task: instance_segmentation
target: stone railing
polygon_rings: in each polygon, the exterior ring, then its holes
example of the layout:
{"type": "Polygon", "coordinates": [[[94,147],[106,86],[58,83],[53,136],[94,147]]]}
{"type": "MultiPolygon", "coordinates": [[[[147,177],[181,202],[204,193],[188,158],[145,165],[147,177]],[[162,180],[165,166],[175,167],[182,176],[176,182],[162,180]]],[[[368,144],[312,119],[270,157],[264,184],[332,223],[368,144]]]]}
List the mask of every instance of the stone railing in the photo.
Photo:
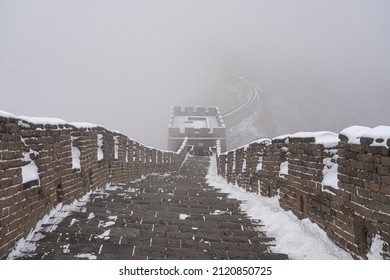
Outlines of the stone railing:
{"type": "Polygon", "coordinates": [[[84,123],[70,123],[57,119],[17,117],[4,112],[0,112],[0,258],[6,255],[15,244],[15,241],[26,235],[44,215],[59,203],[69,203],[81,197],[90,190],[110,184],[127,183],[147,174],[169,172],[178,170],[185,158],[187,148],[185,139],[180,149],[176,152],[163,151],[142,145],[120,133],[95,125],[84,123]]]}
{"type": "Polygon", "coordinates": [[[343,130],[339,135],[329,132],[304,133],[282,136],[272,139],[262,139],[241,148],[218,155],[218,174],[226,178],[228,182],[236,184],[245,189],[263,196],[278,196],[281,207],[290,210],[300,218],[308,218],[320,226],[336,244],[348,251],[356,258],[366,258],[374,242],[376,247],[380,247],[380,254],[385,259],[390,259],[390,156],[389,152],[390,140],[390,127],[379,127],[372,129],[354,126],[343,130]]]}

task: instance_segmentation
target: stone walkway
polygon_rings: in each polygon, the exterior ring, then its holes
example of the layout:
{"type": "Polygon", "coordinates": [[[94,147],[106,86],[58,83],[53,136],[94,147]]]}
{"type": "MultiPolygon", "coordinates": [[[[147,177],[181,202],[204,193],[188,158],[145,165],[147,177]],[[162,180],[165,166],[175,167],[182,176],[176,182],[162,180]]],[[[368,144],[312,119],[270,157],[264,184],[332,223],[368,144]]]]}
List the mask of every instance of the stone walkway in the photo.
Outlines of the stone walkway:
{"type": "Polygon", "coordinates": [[[179,172],[168,175],[152,175],[142,180],[126,185],[112,186],[102,190],[94,191],[89,197],[88,201],[66,208],[72,210],[68,214],[65,208],[44,224],[41,229],[29,242],[31,250],[25,249],[28,254],[20,258],[27,259],[287,259],[286,255],[271,253],[273,239],[268,237],[261,230],[261,223],[257,220],[252,220],[239,210],[240,201],[227,198],[227,194],[220,193],[206,184],[205,177],[210,160],[206,157],[189,157],[179,172]]]}

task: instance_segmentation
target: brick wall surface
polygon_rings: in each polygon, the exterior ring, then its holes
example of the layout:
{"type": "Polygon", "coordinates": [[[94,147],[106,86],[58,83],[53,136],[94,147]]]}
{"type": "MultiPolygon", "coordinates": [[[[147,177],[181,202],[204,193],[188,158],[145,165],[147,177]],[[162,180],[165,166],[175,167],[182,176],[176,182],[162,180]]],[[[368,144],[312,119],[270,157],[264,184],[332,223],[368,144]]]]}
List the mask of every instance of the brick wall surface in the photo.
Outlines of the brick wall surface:
{"type": "Polygon", "coordinates": [[[383,259],[390,259],[390,162],[389,145],[372,146],[373,139],[361,137],[360,144],[349,144],[346,136],[340,134],[338,145],[331,147],[326,147],[322,144],[317,144],[314,138],[305,138],[283,137],[268,141],[259,141],[237,149],[218,155],[218,169],[219,175],[247,190],[265,196],[278,196],[281,207],[292,212],[300,218],[307,218],[319,225],[336,244],[348,251],[356,258],[365,259],[375,235],[379,235],[383,244],[383,259]],[[329,162],[336,165],[338,183],[334,186],[328,185],[324,179],[324,171],[329,162]],[[287,166],[287,172],[282,172],[283,166],[287,166]]]}
{"type": "Polygon", "coordinates": [[[129,182],[144,175],[152,173],[176,171],[181,165],[186,155],[186,147],[177,153],[173,152],[161,151],[147,147],[119,133],[97,126],[84,128],[67,124],[40,124],[32,123],[12,117],[0,116],[0,257],[4,257],[15,244],[15,241],[26,235],[45,214],[59,203],[70,203],[81,197],[90,190],[110,184],[129,182]],[[22,176],[22,169],[34,165],[36,165],[38,177],[29,180],[22,176]],[[102,135],[102,147],[103,157],[98,161],[98,135],[102,135]],[[73,166],[72,159],[79,150],[78,159],[80,163],[80,168],[73,166]]]}

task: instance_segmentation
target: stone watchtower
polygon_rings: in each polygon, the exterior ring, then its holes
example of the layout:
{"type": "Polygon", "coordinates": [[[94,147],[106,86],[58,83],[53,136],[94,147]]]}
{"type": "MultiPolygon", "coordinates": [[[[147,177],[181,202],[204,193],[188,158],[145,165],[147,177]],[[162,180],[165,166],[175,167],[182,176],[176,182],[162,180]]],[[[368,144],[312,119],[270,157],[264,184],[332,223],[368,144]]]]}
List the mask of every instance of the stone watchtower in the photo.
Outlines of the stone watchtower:
{"type": "Polygon", "coordinates": [[[178,149],[183,142],[184,138],[188,137],[188,145],[192,146],[194,155],[205,156],[209,154],[210,148],[215,147],[219,141],[222,153],[226,150],[226,129],[220,112],[217,106],[208,108],[202,107],[173,107],[170,112],[170,116],[168,132],[168,149],[174,151],[178,149]]]}

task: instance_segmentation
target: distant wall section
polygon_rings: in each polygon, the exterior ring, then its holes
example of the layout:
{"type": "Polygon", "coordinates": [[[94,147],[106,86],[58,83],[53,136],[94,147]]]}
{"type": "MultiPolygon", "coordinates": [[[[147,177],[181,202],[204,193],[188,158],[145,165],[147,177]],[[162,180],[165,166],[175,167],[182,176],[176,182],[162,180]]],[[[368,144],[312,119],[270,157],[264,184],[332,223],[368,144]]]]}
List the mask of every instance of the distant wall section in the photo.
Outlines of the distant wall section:
{"type": "Polygon", "coordinates": [[[176,152],[161,151],[153,148],[147,147],[118,132],[111,131],[103,127],[81,123],[70,124],[58,119],[20,118],[1,112],[0,117],[0,257],[4,257],[15,244],[15,241],[26,235],[47,212],[59,203],[69,203],[81,197],[89,191],[107,184],[126,183],[145,175],[157,172],[168,172],[178,170],[184,160],[186,153],[186,138],[182,141],[180,149],[176,152]]]}

